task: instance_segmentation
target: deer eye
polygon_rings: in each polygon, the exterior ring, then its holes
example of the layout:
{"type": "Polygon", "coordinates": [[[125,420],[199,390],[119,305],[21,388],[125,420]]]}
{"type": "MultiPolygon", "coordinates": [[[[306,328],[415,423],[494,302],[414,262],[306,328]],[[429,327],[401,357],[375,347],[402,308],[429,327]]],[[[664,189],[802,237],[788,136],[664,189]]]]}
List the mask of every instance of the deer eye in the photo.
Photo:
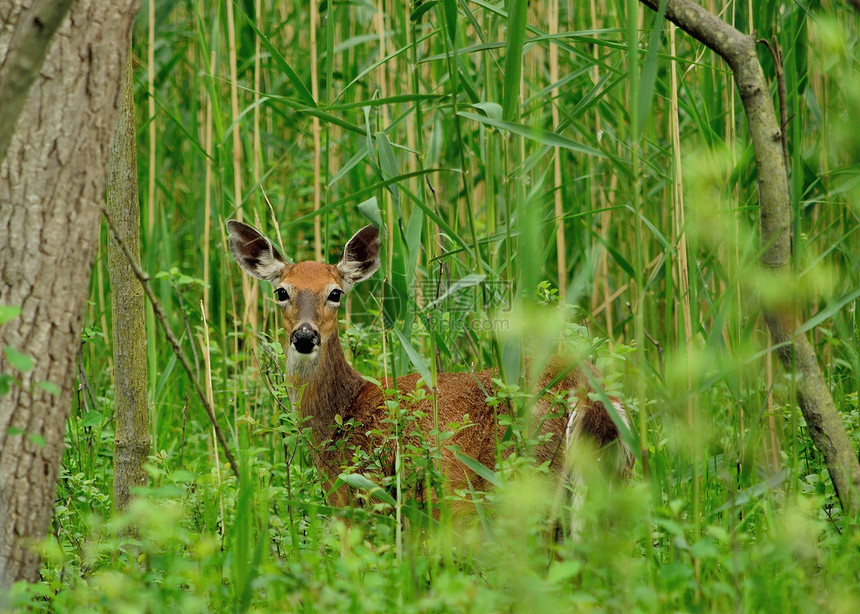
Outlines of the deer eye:
{"type": "Polygon", "coordinates": [[[327,300],[332,302],[339,303],[343,294],[343,291],[339,289],[335,289],[330,292],[327,300]]]}
{"type": "Polygon", "coordinates": [[[275,289],[275,293],[276,297],[279,302],[283,302],[289,300],[289,294],[286,289],[280,287],[275,289]]]}

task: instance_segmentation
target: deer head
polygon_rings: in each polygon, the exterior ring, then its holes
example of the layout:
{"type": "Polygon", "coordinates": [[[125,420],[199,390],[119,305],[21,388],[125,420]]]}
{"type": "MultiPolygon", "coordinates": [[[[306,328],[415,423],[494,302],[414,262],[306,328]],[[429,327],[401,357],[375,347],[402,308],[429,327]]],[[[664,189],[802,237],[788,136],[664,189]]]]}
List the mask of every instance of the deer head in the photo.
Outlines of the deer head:
{"type": "Polygon", "coordinates": [[[370,277],[380,266],[379,252],[380,246],[379,230],[370,224],[360,230],[347,242],[340,260],[336,265],[307,261],[293,264],[287,263],[269,239],[251,226],[231,219],[227,224],[231,254],[241,268],[253,277],[270,282],[274,287],[274,294],[284,317],[285,327],[289,331],[288,366],[294,372],[308,374],[316,368],[330,338],[337,335],[337,313],[343,297],[356,284],[370,277]]]}

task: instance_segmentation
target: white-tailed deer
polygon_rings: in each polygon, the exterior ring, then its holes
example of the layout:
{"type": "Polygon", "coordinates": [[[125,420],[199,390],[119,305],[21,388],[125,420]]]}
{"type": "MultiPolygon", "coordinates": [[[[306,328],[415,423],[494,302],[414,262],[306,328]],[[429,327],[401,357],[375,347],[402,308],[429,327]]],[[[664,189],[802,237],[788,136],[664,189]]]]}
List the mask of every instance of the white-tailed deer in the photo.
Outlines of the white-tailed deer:
{"type": "MultiPolygon", "coordinates": [[[[316,466],[332,486],[342,467],[350,463],[355,449],[378,453],[392,427],[382,388],[366,380],[347,363],[338,334],[338,311],[344,295],[356,284],[370,277],[380,267],[378,229],[372,225],[362,228],[347,242],[341,259],[335,266],[311,261],[288,264],[269,240],[251,226],[232,220],[227,222],[231,253],[245,273],[272,284],[290,336],[286,353],[287,373],[296,390],[304,388],[298,412],[311,426],[316,466]],[[340,426],[351,422],[358,427],[347,430],[340,426]]],[[[538,462],[546,462],[560,479],[571,479],[567,454],[581,442],[589,439],[611,475],[627,478],[632,473],[633,456],[604,404],[594,394],[588,380],[601,377],[594,366],[583,361],[573,369],[551,362],[537,382],[537,390],[549,388],[533,407],[533,421],[545,441],[534,450],[538,462]]],[[[507,430],[496,417],[509,410],[503,403],[491,408],[486,399],[494,393],[494,370],[475,373],[438,373],[436,391],[439,426],[468,423],[469,427],[458,429],[447,442],[490,469],[496,465],[498,444],[507,430]]],[[[447,478],[447,491],[482,489],[485,481],[470,471],[446,445],[442,450],[442,472],[447,478]]],[[[417,425],[430,441],[434,418],[431,394],[416,400],[417,425]]],[[[394,451],[383,450],[376,469],[391,476],[394,472],[394,451]]],[[[413,374],[396,379],[400,393],[415,391],[420,376],[413,374]]],[[[328,488],[330,504],[346,505],[347,490],[328,488]]],[[[627,425],[626,413],[619,400],[611,398],[616,418],[627,425]]]]}

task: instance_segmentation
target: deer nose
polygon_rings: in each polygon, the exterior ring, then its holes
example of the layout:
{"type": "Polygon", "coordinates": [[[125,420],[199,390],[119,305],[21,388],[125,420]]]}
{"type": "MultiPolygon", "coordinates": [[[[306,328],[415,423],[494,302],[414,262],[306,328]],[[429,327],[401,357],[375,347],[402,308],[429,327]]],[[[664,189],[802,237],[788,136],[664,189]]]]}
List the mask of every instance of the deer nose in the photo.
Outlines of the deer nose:
{"type": "Polygon", "coordinates": [[[302,324],[291,333],[290,340],[293,346],[299,353],[306,354],[311,353],[314,349],[320,345],[321,338],[319,332],[317,331],[308,324],[302,324]]]}

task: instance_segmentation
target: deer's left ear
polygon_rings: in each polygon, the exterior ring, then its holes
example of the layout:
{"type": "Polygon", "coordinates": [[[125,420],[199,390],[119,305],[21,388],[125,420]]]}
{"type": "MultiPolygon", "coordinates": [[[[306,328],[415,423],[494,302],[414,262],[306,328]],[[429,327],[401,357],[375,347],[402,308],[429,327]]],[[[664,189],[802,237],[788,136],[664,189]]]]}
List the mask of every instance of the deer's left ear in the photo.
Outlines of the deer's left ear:
{"type": "Polygon", "coordinates": [[[376,226],[368,225],[357,232],[346,244],[342,258],[336,266],[340,272],[345,285],[344,290],[349,290],[351,286],[368,278],[380,267],[379,253],[380,249],[380,239],[379,230],[376,226]]]}

